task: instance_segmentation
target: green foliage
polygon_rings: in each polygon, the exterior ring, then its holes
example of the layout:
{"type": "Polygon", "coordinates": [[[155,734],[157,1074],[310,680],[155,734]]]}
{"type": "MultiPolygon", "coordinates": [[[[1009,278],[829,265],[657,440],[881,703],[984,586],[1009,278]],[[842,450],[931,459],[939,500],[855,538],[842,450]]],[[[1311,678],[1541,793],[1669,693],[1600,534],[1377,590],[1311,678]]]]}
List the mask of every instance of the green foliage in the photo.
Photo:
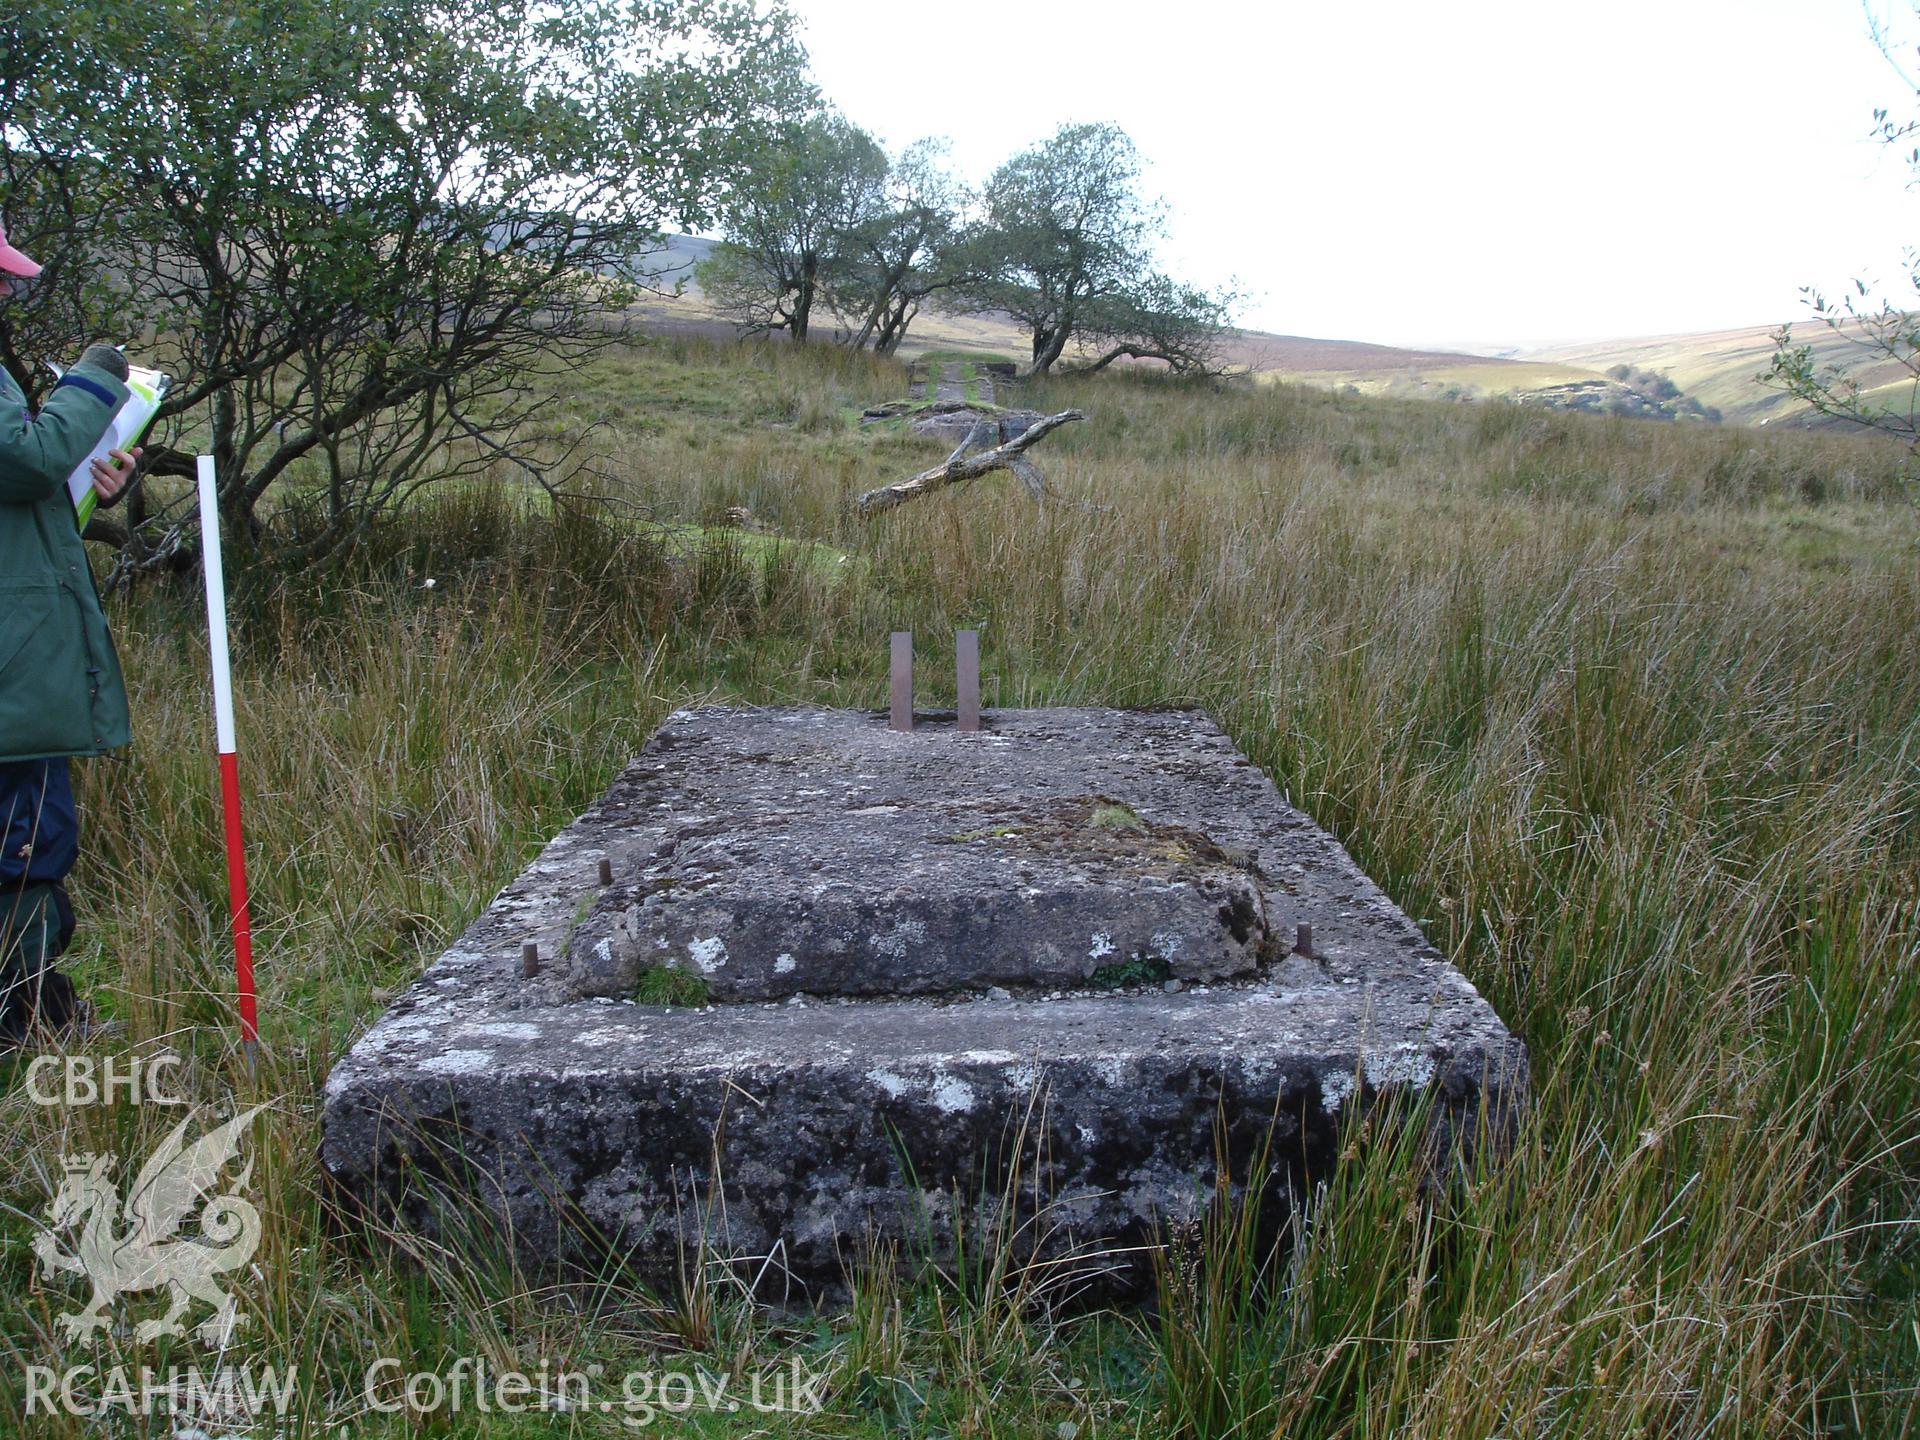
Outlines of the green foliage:
{"type": "Polygon", "coordinates": [[[709,302],[750,333],[785,330],[795,342],[807,341],[816,310],[837,283],[853,233],[882,207],[889,165],[884,151],[871,136],[830,109],[785,128],[751,159],[722,204],[725,240],[695,271],[709,302]]]}
{"type": "Polygon", "coordinates": [[[1679,398],[1683,392],[1669,377],[1656,371],[1643,370],[1628,364],[1618,364],[1607,369],[1608,376],[1629,386],[1651,401],[1664,402],[1679,398]]]}
{"type": "Polygon", "coordinates": [[[1625,389],[1626,394],[1615,394],[1603,402],[1607,413],[1642,418],[1700,420],[1718,423],[1724,418],[1720,409],[1704,405],[1697,397],[1688,395],[1666,374],[1620,362],[1608,368],[1605,374],[1625,389]]]}
{"type": "Polygon", "coordinates": [[[895,353],[923,301],[958,282],[948,261],[965,195],[948,170],[945,141],[921,140],[890,159],[874,139],[833,111],[824,111],[796,125],[754,159],[723,207],[724,241],[695,271],[704,292],[716,308],[747,333],[785,332],[797,342],[809,339],[817,314],[829,311],[840,327],[839,337],[854,350],[871,345],[882,356],[895,353]]]}
{"type": "Polygon", "coordinates": [[[1123,803],[1105,801],[1096,804],[1090,813],[1088,823],[1096,829],[1137,832],[1146,829],[1145,823],[1137,813],[1123,803]]]}
{"type": "Polygon", "coordinates": [[[1234,297],[1174,282],[1153,269],[1150,246],[1163,227],[1164,207],[1139,193],[1139,159],[1130,136],[1112,124],[1066,124],[1046,141],[1016,155],[997,168],[982,191],[982,217],[966,239],[962,267],[969,275],[959,291],[964,305],[1011,315],[1031,332],[1031,369],[1046,374],[1061,359],[1071,341],[1106,342],[1115,348],[1096,364],[1103,365],[1122,354],[1151,355],[1183,369],[1207,367],[1225,325],[1234,297]]]}
{"type": "Polygon", "coordinates": [[[1057,362],[1092,302],[1121,294],[1146,266],[1150,242],[1163,225],[1163,206],[1146,201],[1138,191],[1139,159],[1132,141],[1121,128],[1108,124],[1067,124],[1046,141],[1012,157],[995,170],[982,192],[983,216],[969,242],[973,268],[980,276],[963,291],[971,303],[1010,314],[1032,331],[1032,370],[1044,374],[1057,362]]]}
{"type": "Polygon", "coordinates": [[[1116,990],[1140,986],[1163,984],[1171,975],[1170,967],[1164,959],[1141,955],[1123,961],[1097,967],[1088,978],[1089,987],[1098,990],[1116,990]]]}
{"type": "MultiPolygon", "coordinates": [[[[70,183],[31,190],[29,203],[63,197],[71,230],[47,255],[50,269],[110,278],[70,319],[87,334],[157,333],[146,358],[179,380],[162,414],[173,443],[215,455],[223,508],[243,539],[269,539],[316,556],[353,543],[371,520],[428,481],[503,464],[542,475],[566,460],[529,449],[526,374],[557,361],[576,364],[609,339],[604,319],[626,299],[663,220],[699,220],[721,183],[801,87],[790,19],[723,0],[505,0],[347,0],[341,4],[108,3],[83,10],[36,11],[9,22],[12,106],[0,138],[7,168],[38,167],[57,155],[70,183]],[[295,534],[267,535],[261,497],[287,483],[306,491],[305,525],[295,534]]],[[[173,517],[130,515],[163,545],[173,517]]]]}
{"type": "Polygon", "coordinates": [[[962,215],[971,197],[950,171],[947,142],[925,138],[906,147],[890,164],[884,198],[865,219],[848,233],[836,266],[831,296],[836,310],[843,314],[855,349],[871,340],[877,354],[895,354],[922,306],[965,280],[961,257],[962,215]]]}
{"type": "Polygon", "coordinates": [[[1159,360],[1180,375],[1207,375],[1223,369],[1220,352],[1240,297],[1232,287],[1211,290],[1178,281],[1151,269],[1137,278],[1126,290],[1090,304],[1077,337],[1100,352],[1085,368],[1096,372],[1122,358],[1159,360]]]}
{"type": "Polygon", "coordinates": [[[698,974],[671,966],[654,966],[642,970],[631,997],[639,1004],[673,1007],[699,1007],[710,1003],[711,991],[708,982],[698,974]]]}
{"type": "MultiPolygon", "coordinates": [[[[1777,333],[1769,371],[1757,378],[1809,406],[1817,416],[1894,435],[1906,445],[1910,461],[1907,482],[1912,495],[1920,493],[1920,403],[1920,252],[1910,248],[1899,294],[1874,296],[1865,281],[1856,279],[1850,289],[1835,298],[1810,285],[1801,291],[1814,322],[1840,343],[1824,356],[1815,344],[1796,341],[1792,325],[1783,325],[1777,333]]],[[[1900,151],[1909,171],[1909,189],[1920,183],[1920,118],[1897,120],[1883,107],[1874,111],[1874,127],[1881,142],[1900,151]]],[[[1872,20],[1874,39],[1892,59],[1887,30],[1872,20]]],[[[1920,105],[1920,92],[1896,61],[1895,69],[1920,105]]]]}

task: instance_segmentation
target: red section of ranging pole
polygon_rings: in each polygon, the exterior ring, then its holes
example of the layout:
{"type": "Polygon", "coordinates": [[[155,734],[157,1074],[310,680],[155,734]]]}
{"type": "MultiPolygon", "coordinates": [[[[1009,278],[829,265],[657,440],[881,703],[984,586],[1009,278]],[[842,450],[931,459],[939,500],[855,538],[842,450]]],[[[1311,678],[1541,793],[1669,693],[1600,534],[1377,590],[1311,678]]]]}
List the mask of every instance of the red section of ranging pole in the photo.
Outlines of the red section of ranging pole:
{"type": "Polygon", "coordinates": [[[251,1046],[258,1038],[256,1001],[251,944],[250,913],[243,845],[237,758],[233,752],[222,752],[219,758],[230,902],[232,912],[242,1040],[251,1046]]]}

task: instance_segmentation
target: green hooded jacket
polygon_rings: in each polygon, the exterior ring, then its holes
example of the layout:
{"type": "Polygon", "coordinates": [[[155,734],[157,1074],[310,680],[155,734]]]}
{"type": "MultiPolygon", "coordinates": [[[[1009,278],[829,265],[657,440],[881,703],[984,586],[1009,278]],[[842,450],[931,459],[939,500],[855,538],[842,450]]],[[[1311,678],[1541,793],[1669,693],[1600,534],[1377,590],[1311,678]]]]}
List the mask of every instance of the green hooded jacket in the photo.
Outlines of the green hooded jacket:
{"type": "Polygon", "coordinates": [[[120,669],[64,482],[89,454],[127,394],[124,384],[95,366],[78,365],[61,378],[37,416],[30,414],[20,387],[0,368],[0,761],[99,754],[130,742],[128,705],[120,669]]]}

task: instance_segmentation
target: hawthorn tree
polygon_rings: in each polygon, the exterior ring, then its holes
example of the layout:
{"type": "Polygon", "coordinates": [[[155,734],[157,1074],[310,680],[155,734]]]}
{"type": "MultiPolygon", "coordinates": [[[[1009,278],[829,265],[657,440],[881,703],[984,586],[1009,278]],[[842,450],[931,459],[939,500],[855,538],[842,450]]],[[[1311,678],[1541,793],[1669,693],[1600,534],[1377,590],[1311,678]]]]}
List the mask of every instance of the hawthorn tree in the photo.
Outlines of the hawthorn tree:
{"type": "Polygon", "coordinates": [[[849,346],[859,349],[871,342],[878,354],[893,355],[922,306],[932,297],[955,287],[967,278],[960,261],[961,220],[968,201],[965,190],[950,172],[946,141],[928,137],[909,146],[890,163],[881,202],[843,238],[833,278],[835,309],[848,319],[849,346]]]}
{"type": "Polygon", "coordinates": [[[191,0],[105,0],[91,7],[40,8],[10,20],[0,164],[35,181],[9,197],[7,219],[43,247],[52,304],[0,313],[0,355],[12,365],[100,334],[149,333],[141,355],[178,379],[163,413],[182,445],[215,455],[223,513],[239,535],[317,559],[348,547],[374,518],[440,476],[505,463],[541,481],[550,475],[522,442],[533,409],[523,377],[534,364],[576,363],[615,336],[619,311],[650,280],[662,225],[701,223],[725,179],[779,122],[811,98],[787,13],[742,0],[243,0],[210,9],[191,0]],[[64,346],[32,326],[74,328],[64,346]],[[263,507],[280,490],[298,503],[263,507]]]}
{"type": "Polygon", "coordinates": [[[1031,370],[1044,374],[1057,363],[1093,305],[1123,295],[1148,263],[1148,245],[1161,224],[1159,208],[1145,202],[1138,192],[1139,161],[1131,140],[1117,125],[1064,125],[1049,140],[1014,156],[995,170],[983,190],[981,223],[968,248],[978,278],[964,292],[972,308],[1003,311],[1031,331],[1031,370]]]}
{"type": "Polygon", "coordinates": [[[783,330],[798,344],[808,341],[817,307],[829,296],[848,257],[854,236],[883,211],[889,162],[877,141],[834,111],[824,111],[787,130],[759,153],[735,179],[721,207],[723,240],[694,270],[709,303],[745,330],[761,334],[783,330]]]}
{"type": "Polygon", "coordinates": [[[1804,291],[1812,321],[1839,343],[1825,350],[1797,337],[1790,323],[1774,333],[1775,350],[1763,382],[1807,404],[1815,414],[1896,435],[1920,458],[1920,307],[1920,258],[1905,281],[1914,294],[1901,298],[1873,294],[1862,281],[1837,300],[1812,287],[1804,291]],[[1863,373],[1877,383],[1861,384],[1863,373]],[[1886,380],[1889,373],[1902,378],[1886,380]]]}
{"type": "Polygon", "coordinates": [[[1031,332],[1031,371],[1046,374],[1074,344],[1107,343],[1109,353],[1093,363],[1099,367],[1127,353],[1169,360],[1184,369],[1204,361],[1227,322],[1231,293],[1215,294],[1171,281],[1154,270],[1151,250],[1163,226],[1163,206],[1141,195],[1139,158],[1130,137],[1114,124],[1063,125],[1050,139],[1009,159],[992,174],[983,191],[981,220],[966,244],[964,267],[971,275],[959,292],[966,309],[1007,313],[1031,332]]]}
{"type": "Polygon", "coordinates": [[[1077,370],[1081,373],[1094,373],[1123,358],[1161,361],[1179,375],[1218,375],[1225,367],[1224,342],[1231,331],[1231,315],[1239,297],[1230,289],[1212,291],[1179,282],[1153,271],[1124,292],[1091,305],[1080,328],[1081,338],[1100,352],[1077,370]]]}

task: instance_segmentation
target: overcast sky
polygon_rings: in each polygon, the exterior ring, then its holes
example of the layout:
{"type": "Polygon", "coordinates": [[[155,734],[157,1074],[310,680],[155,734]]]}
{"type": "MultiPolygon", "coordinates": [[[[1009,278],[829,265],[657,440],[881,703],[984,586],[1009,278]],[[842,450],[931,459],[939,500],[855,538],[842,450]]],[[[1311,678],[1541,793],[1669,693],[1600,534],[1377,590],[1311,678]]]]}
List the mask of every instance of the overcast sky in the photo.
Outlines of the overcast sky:
{"type": "MultiPolygon", "coordinates": [[[[960,170],[972,180],[1065,121],[1115,121],[1132,135],[1172,213],[1163,258],[1184,279],[1238,278],[1253,295],[1245,323],[1284,333],[1418,345],[1532,345],[1773,323],[1800,315],[1800,285],[1844,286],[1855,274],[1900,280],[1905,245],[1920,238],[1920,204],[1896,155],[1869,139],[1875,107],[1916,114],[1913,90],[1872,44],[1862,0],[1618,0],[1567,6],[1548,0],[1209,0],[1185,4],[1033,0],[982,7],[795,0],[821,87],[851,118],[894,146],[931,133],[950,136],[960,170]]],[[[1910,57],[1915,27],[1905,0],[1866,0],[1906,19],[1896,36],[1910,57]]]]}

